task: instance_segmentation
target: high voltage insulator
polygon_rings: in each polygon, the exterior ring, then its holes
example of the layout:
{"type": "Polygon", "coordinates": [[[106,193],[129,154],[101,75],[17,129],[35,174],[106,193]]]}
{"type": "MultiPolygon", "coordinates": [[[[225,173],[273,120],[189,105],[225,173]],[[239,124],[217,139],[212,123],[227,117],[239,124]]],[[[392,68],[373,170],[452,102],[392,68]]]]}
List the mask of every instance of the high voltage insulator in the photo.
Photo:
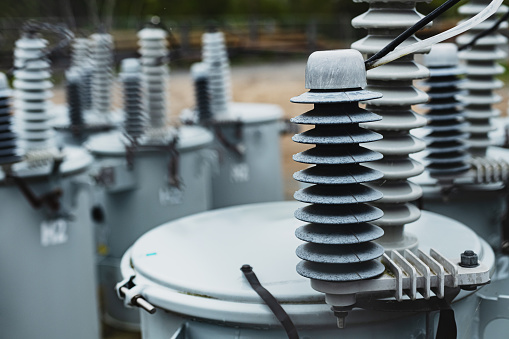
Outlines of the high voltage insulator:
{"type": "Polygon", "coordinates": [[[72,44],[71,61],[71,66],[80,67],[89,62],[89,50],[90,40],[86,38],[75,38],[72,44]]]}
{"type": "Polygon", "coordinates": [[[80,93],[82,109],[86,112],[92,108],[92,85],[93,67],[91,63],[90,47],[92,43],[92,39],[82,38],[76,38],[72,44],[71,67],[78,68],[81,77],[80,84],[80,93]]]}
{"type": "Polygon", "coordinates": [[[68,110],[70,126],[77,129],[77,133],[79,128],[83,128],[84,123],[85,123],[83,114],[82,99],[80,95],[80,84],[82,80],[81,75],[79,71],[76,67],[73,67],[66,72],[66,90],[68,110]]]}
{"type": "MultiPolygon", "coordinates": [[[[383,153],[383,159],[366,165],[384,173],[383,179],[369,185],[380,190],[385,196],[374,204],[384,211],[384,216],[374,223],[384,229],[385,235],[379,242],[387,249],[417,248],[417,239],[404,231],[404,225],[416,221],[420,216],[420,209],[410,202],[417,200],[422,194],[421,188],[416,184],[410,183],[407,179],[423,172],[424,168],[420,163],[410,158],[409,154],[419,152],[425,148],[424,142],[410,135],[409,130],[426,125],[426,119],[412,111],[411,105],[425,103],[428,99],[428,95],[412,86],[413,80],[429,77],[429,72],[425,67],[413,62],[414,55],[410,54],[393,62],[368,71],[367,75],[368,83],[366,89],[382,93],[384,97],[367,102],[367,109],[382,116],[382,121],[365,124],[366,128],[379,132],[383,135],[383,140],[366,145],[370,149],[383,153]]],[[[369,57],[385,46],[422,17],[415,9],[415,1],[393,1],[389,2],[366,0],[371,5],[368,11],[352,20],[352,25],[356,28],[368,29],[368,36],[352,44],[352,48],[356,49],[369,57]]],[[[408,44],[418,41],[413,35],[404,44],[408,44]]]]}
{"type": "Polygon", "coordinates": [[[165,128],[167,119],[167,80],[169,72],[168,65],[167,32],[160,28],[145,28],[138,32],[139,42],[143,77],[146,95],[146,108],[149,118],[149,125],[152,130],[159,130],[165,128]]]}
{"type": "Polygon", "coordinates": [[[138,60],[133,58],[131,58],[122,60],[120,78],[123,88],[124,114],[125,114],[124,127],[124,131],[131,139],[136,139],[143,135],[145,124],[145,115],[143,109],[143,86],[141,70],[141,66],[138,60]]]}
{"type": "Polygon", "coordinates": [[[203,63],[207,65],[208,69],[208,90],[210,101],[210,105],[212,113],[215,117],[223,117],[228,116],[229,110],[229,106],[232,97],[231,90],[231,79],[230,68],[223,32],[212,32],[203,34],[202,39],[202,57],[203,63]]]}
{"type": "Polygon", "coordinates": [[[469,158],[465,141],[468,135],[465,131],[468,125],[465,121],[462,107],[456,97],[461,91],[458,87],[462,80],[458,77],[463,74],[464,70],[458,66],[459,62],[457,52],[457,47],[453,44],[439,44],[432,47],[431,53],[424,55],[424,65],[428,67],[430,72],[430,78],[421,84],[427,88],[427,93],[430,98],[429,102],[422,107],[428,110],[425,116],[429,122],[427,128],[431,131],[425,138],[428,143],[427,149],[429,154],[426,158],[429,162],[427,169],[432,177],[452,179],[470,169],[469,158]]]}
{"type": "Polygon", "coordinates": [[[109,115],[110,111],[113,80],[112,72],[113,60],[113,39],[111,35],[106,33],[96,33],[91,36],[91,63],[93,68],[91,92],[92,98],[92,109],[97,113],[105,115],[109,115]]]}
{"type": "MultiPolygon", "coordinates": [[[[499,47],[507,44],[507,38],[496,31],[478,40],[472,48],[459,52],[459,58],[466,63],[466,82],[461,86],[469,92],[460,98],[465,105],[465,116],[470,124],[469,131],[470,135],[468,142],[472,154],[476,156],[486,156],[486,148],[492,144],[488,134],[496,129],[490,122],[491,118],[499,115],[500,111],[492,107],[501,101],[501,97],[493,92],[505,86],[503,82],[494,77],[504,72],[504,68],[495,61],[505,59],[508,54],[499,47]]],[[[491,27],[497,19],[496,15],[488,19],[457,39],[458,45],[464,45],[470,42],[478,33],[491,27]]],[[[475,16],[491,1],[487,0],[472,0],[471,2],[459,8],[459,12],[464,15],[475,16]]],[[[507,6],[500,6],[497,13],[501,14],[508,11],[507,6]]],[[[507,22],[501,24],[501,28],[507,27],[507,22]]]]}
{"type": "Polygon", "coordinates": [[[206,64],[202,63],[194,63],[191,68],[191,73],[193,80],[194,84],[196,107],[197,117],[200,122],[206,122],[212,118],[212,114],[210,104],[210,96],[208,92],[208,68],[206,64]]]}
{"type": "Polygon", "coordinates": [[[13,83],[15,90],[16,104],[20,114],[21,128],[21,133],[20,138],[27,153],[52,150],[54,146],[53,134],[50,126],[48,122],[50,118],[47,111],[48,105],[47,101],[52,95],[50,90],[53,86],[50,80],[50,61],[44,56],[44,51],[47,45],[47,41],[38,37],[34,34],[24,33],[22,38],[16,41],[16,47],[14,53],[14,64],[16,69],[14,73],[15,79],[13,83]]]}
{"type": "Polygon", "coordinates": [[[14,132],[13,134],[11,108],[11,93],[6,76],[2,73],[0,73],[0,165],[12,164],[21,160],[21,157],[18,152],[17,147],[17,137],[14,132]]]}
{"type": "Polygon", "coordinates": [[[307,243],[297,248],[297,254],[303,261],[296,267],[299,274],[312,279],[327,281],[346,281],[367,279],[380,275],[384,270],[384,266],[376,259],[383,254],[384,248],[372,241],[383,235],[383,230],[369,223],[383,216],[382,210],[367,204],[382,198],[382,193],[363,184],[382,178],[382,173],[365,167],[359,164],[382,159],[382,154],[362,147],[358,143],[372,142],[381,139],[381,135],[360,127],[360,123],[378,121],[381,117],[358,107],[359,101],[381,98],[381,94],[361,89],[366,85],[364,62],[362,55],[355,50],[317,51],[309,57],[306,70],[306,86],[310,91],[290,100],[295,103],[314,104],[314,109],[293,119],[293,123],[315,125],[315,129],[293,136],[295,142],[307,144],[316,144],[316,147],[294,155],[294,161],[317,165],[294,174],[296,180],[314,185],[295,192],[295,198],[300,201],[311,204],[296,211],[295,218],[310,223],[297,229],[296,236],[307,243]]]}

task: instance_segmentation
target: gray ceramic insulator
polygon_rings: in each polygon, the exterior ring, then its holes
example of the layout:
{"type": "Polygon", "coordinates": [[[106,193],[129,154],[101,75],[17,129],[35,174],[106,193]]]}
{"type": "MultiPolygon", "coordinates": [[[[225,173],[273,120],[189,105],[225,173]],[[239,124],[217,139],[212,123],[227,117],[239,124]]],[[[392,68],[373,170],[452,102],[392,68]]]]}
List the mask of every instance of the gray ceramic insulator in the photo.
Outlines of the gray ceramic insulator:
{"type": "MultiPolygon", "coordinates": [[[[503,99],[494,91],[503,87],[505,83],[495,78],[504,72],[504,68],[496,61],[507,58],[507,53],[501,47],[507,45],[507,38],[496,31],[478,40],[472,48],[463,50],[459,54],[460,59],[466,66],[466,81],[461,86],[468,92],[459,98],[465,105],[465,114],[470,126],[468,130],[470,134],[468,141],[471,154],[475,156],[485,156],[487,147],[492,144],[488,134],[496,129],[491,122],[491,118],[499,115],[500,111],[492,106],[498,103],[503,99]]],[[[456,43],[460,46],[469,43],[475,35],[493,26],[499,15],[508,12],[508,7],[503,5],[498,8],[497,14],[471,29],[466,33],[457,38],[456,43]]],[[[459,13],[471,17],[479,13],[491,1],[487,0],[474,0],[459,8],[459,13]]],[[[505,22],[500,25],[500,29],[507,28],[509,24],[505,22]]]]}
{"type": "Polygon", "coordinates": [[[430,69],[430,75],[429,79],[421,83],[430,98],[429,102],[421,107],[427,110],[426,116],[428,123],[427,127],[430,131],[426,136],[428,154],[425,159],[429,162],[426,167],[431,176],[440,179],[451,179],[465,172],[470,169],[468,147],[465,141],[468,136],[466,132],[468,125],[465,121],[462,105],[456,98],[461,92],[458,86],[462,83],[460,76],[464,73],[464,69],[459,67],[458,51],[456,45],[448,43],[434,45],[429,54],[424,55],[422,63],[430,69]]]}
{"type": "Polygon", "coordinates": [[[47,45],[47,41],[43,39],[29,35],[25,35],[15,42],[14,63],[15,68],[13,85],[15,90],[15,99],[17,111],[19,113],[20,131],[20,140],[23,148],[26,152],[37,151],[52,149],[54,146],[54,136],[49,122],[50,116],[48,112],[48,100],[52,95],[51,90],[53,86],[51,81],[50,62],[45,56],[44,52],[47,45]]]}
{"type": "MultiPolygon", "coordinates": [[[[426,125],[426,119],[412,111],[412,105],[424,103],[428,100],[427,94],[413,87],[413,80],[426,78],[430,75],[428,69],[414,62],[414,55],[410,54],[395,61],[371,70],[367,72],[368,90],[381,92],[384,97],[367,102],[367,109],[382,116],[382,121],[369,123],[364,126],[383,135],[383,139],[365,146],[369,149],[383,153],[383,159],[366,165],[385,174],[383,179],[368,185],[382,191],[384,197],[372,205],[384,210],[384,216],[374,223],[384,228],[385,235],[378,241],[388,250],[415,249],[418,244],[417,239],[404,231],[404,225],[416,221],[420,216],[420,210],[411,202],[420,198],[422,194],[421,187],[406,180],[423,172],[424,166],[408,156],[425,149],[425,142],[416,138],[410,134],[410,130],[426,125]]],[[[416,1],[389,1],[363,0],[369,4],[369,10],[353,19],[351,24],[356,28],[368,29],[368,36],[352,44],[352,48],[356,49],[368,57],[376,53],[423,17],[415,9],[416,1]]],[[[411,36],[402,45],[412,44],[418,40],[415,36],[411,36]]]]}
{"type": "Polygon", "coordinates": [[[20,161],[21,159],[17,145],[17,136],[13,131],[12,120],[11,97],[12,94],[8,84],[7,78],[4,73],[0,73],[0,165],[11,164],[20,161]]]}
{"type": "Polygon", "coordinates": [[[92,110],[97,113],[102,114],[109,114],[111,107],[113,80],[112,70],[113,64],[113,38],[110,34],[104,33],[97,33],[90,36],[91,42],[91,57],[92,73],[91,80],[92,110]]]}
{"type": "Polygon", "coordinates": [[[208,89],[212,114],[214,117],[223,117],[228,116],[229,110],[229,105],[232,100],[231,87],[231,73],[228,56],[225,43],[224,34],[221,32],[214,32],[212,33],[204,33],[202,37],[202,61],[208,66],[208,89]]]}
{"type": "Polygon", "coordinates": [[[212,117],[210,98],[208,90],[208,86],[209,80],[208,81],[209,74],[207,65],[202,62],[193,64],[191,68],[191,73],[193,80],[195,95],[196,109],[197,115],[200,121],[204,122],[211,119],[212,117]]]}
{"type": "Polygon", "coordinates": [[[81,77],[80,84],[80,93],[82,109],[85,110],[90,110],[92,107],[92,84],[93,68],[91,62],[91,46],[92,40],[87,38],[75,38],[72,45],[71,60],[71,68],[77,69],[79,72],[81,77]]]}
{"type": "Polygon", "coordinates": [[[142,71],[146,98],[145,106],[149,119],[149,123],[150,127],[155,129],[164,128],[166,125],[168,101],[167,98],[167,81],[169,73],[168,62],[167,33],[163,29],[157,28],[145,28],[138,32],[138,43],[140,47],[139,52],[141,56],[142,71]]]}
{"type": "Polygon", "coordinates": [[[143,97],[143,82],[140,62],[137,59],[130,58],[122,60],[120,78],[122,84],[125,120],[124,121],[124,132],[132,138],[139,138],[144,134],[146,121],[146,117],[144,112],[143,97]]]}
{"type": "Polygon", "coordinates": [[[84,123],[83,109],[82,104],[80,93],[80,84],[82,79],[81,74],[76,67],[71,67],[66,73],[66,91],[68,111],[69,119],[71,127],[83,127],[84,123]]]}
{"type": "Polygon", "coordinates": [[[298,247],[296,253],[302,260],[297,267],[298,273],[306,278],[335,282],[361,280],[376,277],[384,271],[384,266],[377,260],[384,252],[384,248],[372,241],[384,235],[382,229],[370,223],[383,215],[382,210],[369,204],[383,197],[380,192],[366,184],[382,177],[382,173],[364,166],[360,163],[375,161],[383,158],[381,154],[363,147],[358,144],[373,142],[381,139],[381,134],[359,127],[360,123],[379,121],[381,117],[359,107],[359,101],[380,98],[382,94],[361,89],[366,83],[366,73],[362,55],[354,50],[316,51],[309,57],[306,70],[306,87],[311,90],[290,100],[295,103],[314,104],[314,109],[292,119],[293,123],[316,126],[312,129],[296,135],[292,138],[295,142],[316,146],[293,156],[295,161],[313,166],[293,174],[296,180],[312,185],[296,192],[294,198],[309,205],[299,209],[294,213],[296,218],[308,223],[296,230],[296,236],[307,243],[298,247]]]}

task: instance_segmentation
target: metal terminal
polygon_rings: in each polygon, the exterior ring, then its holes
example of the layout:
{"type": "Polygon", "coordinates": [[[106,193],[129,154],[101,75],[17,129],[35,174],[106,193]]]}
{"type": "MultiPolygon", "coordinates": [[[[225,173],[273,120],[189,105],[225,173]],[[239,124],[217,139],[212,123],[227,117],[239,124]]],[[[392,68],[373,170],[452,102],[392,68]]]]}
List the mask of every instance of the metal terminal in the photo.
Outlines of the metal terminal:
{"type": "Polygon", "coordinates": [[[0,73],[0,165],[5,166],[18,162],[22,160],[21,156],[17,147],[17,135],[13,132],[11,102],[11,91],[8,84],[7,78],[4,73],[0,73]]]}
{"type": "MultiPolygon", "coordinates": [[[[465,115],[470,125],[468,131],[471,135],[467,141],[472,155],[482,157],[486,156],[486,148],[492,144],[489,136],[490,132],[496,129],[491,123],[491,118],[500,115],[500,111],[492,106],[502,100],[501,96],[496,94],[495,90],[501,89],[504,85],[503,81],[496,79],[497,75],[504,73],[504,68],[495,61],[507,58],[507,53],[499,47],[507,44],[507,38],[496,31],[478,40],[471,49],[460,51],[459,58],[465,63],[466,71],[466,81],[460,86],[468,92],[464,95],[460,96],[460,100],[465,104],[465,115]]],[[[464,45],[469,43],[475,35],[491,27],[498,18],[494,15],[456,39],[457,45],[464,45]]],[[[473,0],[459,8],[459,13],[470,17],[478,14],[480,10],[488,4],[490,0],[473,0]]],[[[508,12],[508,7],[503,5],[498,8],[497,14],[502,14],[508,12]]],[[[499,28],[508,28],[508,23],[504,22],[499,28]]]]}
{"type": "Polygon", "coordinates": [[[383,216],[382,210],[367,204],[382,198],[382,193],[364,184],[381,178],[382,173],[359,164],[381,159],[381,154],[362,147],[358,143],[367,143],[382,139],[380,134],[361,128],[360,123],[381,120],[379,116],[359,107],[359,101],[380,98],[382,94],[365,90],[360,87],[366,83],[364,61],[362,55],[354,50],[317,51],[309,56],[306,71],[306,86],[311,90],[290,100],[295,103],[314,104],[314,109],[292,119],[293,123],[316,126],[312,129],[294,136],[293,141],[305,144],[315,144],[316,147],[297,154],[292,158],[298,162],[316,165],[294,174],[296,180],[314,185],[295,192],[294,199],[311,205],[298,209],[295,213],[295,218],[309,223],[296,230],[296,236],[307,243],[298,247],[296,252],[298,257],[304,260],[297,265],[297,273],[314,281],[341,282],[368,279],[378,276],[384,272],[384,266],[377,260],[384,252],[384,248],[372,241],[383,235],[383,230],[369,223],[383,216]]]}
{"type": "Polygon", "coordinates": [[[124,127],[124,131],[131,139],[136,140],[142,136],[145,130],[145,126],[146,116],[143,109],[143,83],[142,79],[141,66],[138,60],[133,58],[132,58],[122,60],[120,77],[123,87],[124,113],[125,113],[124,127]]]}
{"type": "Polygon", "coordinates": [[[221,32],[209,32],[202,35],[202,57],[203,63],[208,67],[208,90],[210,102],[210,107],[212,114],[215,118],[224,118],[229,116],[229,105],[232,100],[231,87],[231,75],[229,62],[225,43],[224,34],[221,32]]]}
{"type": "Polygon", "coordinates": [[[428,120],[426,128],[430,130],[424,139],[429,142],[426,148],[429,154],[425,159],[429,161],[426,167],[432,177],[448,179],[452,180],[470,169],[470,157],[464,140],[469,136],[466,132],[468,125],[465,121],[462,105],[455,97],[462,92],[458,87],[462,81],[459,77],[465,72],[459,65],[456,45],[449,43],[433,45],[430,53],[423,56],[424,65],[430,69],[430,78],[420,83],[427,88],[427,93],[430,98],[429,103],[420,106],[428,111],[425,116],[428,120]]]}
{"type": "Polygon", "coordinates": [[[104,33],[96,33],[91,36],[91,61],[93,69],[92,80],[92,108],[95,113],[108,116],[110,113],[112,92],[113,80],[112,70],[113,60],[113,38],[110,34],[104,33]]]}
{"type": "Polygon", "coordinates": [[[156,312],[156,308],[151,304],[139,293],[141,290],[134,282],[135,275],[130,277],[130,278],[118,284],[117,283],[117,288],[118,294],[120,298],[126,300],[129,306],[134,306],[139,307],[151,314],[153,314],[156,312]]]}
{"type": "Polygon", "coordinates": [[[198,121],[203,122],[209,121],[212,117],[210,98],[208,90],[208,69],[206,64],[202,63],[196,63],[191,66],[191,74],[193,79],[194,85],[195,94],[196,110],[198,121]]]}
{"type": "Polygon", "coordinates": [[[50,62],[45,56],[45,49],[48,44],[46,40],[38,37],[34,34],[24,33],[21,39],[16,41],[16,47],[14,51],[14,65],[16,69],[13,74],[15,78],[13,83],[15,90],[16,108],[19,113],[20,129],[20,140],[28,161],[35,159],[32,163],[40,163],[52,159],[56,150],[55,147],[54,135],[48,122],[50,118],[48,111],[48,100],[52,95],[50,91],[53,86],[50,80],[50,62]]]}
{"type": "MultiPolygon", "coordinates": [[[[422,173],[424,169],[423,165],[409,157],[410,154],[424,150],[426,146],[425,142],[411,135],[410,130],[425,126],[426,119],[412,110],[412,105],[428,102],[428,96],[413,86],[413,80],[426,78],[430,75],[427,68],[416,63],[412,53],[395,61],[376,68],[367,72],[367,90],[381,92],[384,97],[367,102],[365,108],[383,117],[380,121],[366,123],[363,127],[377,132],[383,135],[383,139],[366,145],[368,149],[382,153],[383,159],[365,165],[383,173],[383,179],[367,185],[383,192],[383,198],[372,204],[383,210],[384,216],[373,223],[383,228],[384,236],[377,241],[387,250],[393,249],[398,250],[418,248],[418,239],[404,230],[404,225],[420,219],[420,209],[413,203],[423,195],[419,185],[412,183],[408,179],[422,173]]],[[[392,41],[402,32],[420,20],[422,16],[415,9],[416,2],[424,0],[399,0],[393,1],[361,0],[370,4],[369,10],[353,19],[351,24],[356,28],[362,28],[368,30],[368,36],[352,44],[353,48],[370,57],[392,41]]],[[[419,41],[412,35],[405,43],[411,44],[419,41]]],[[[426,53],[427,49],[419,52],[426,53]]]]}
{"type": "Polygon", "coordinates": [[[160,28],[145,28],[138,32],[138,33],[142,70],[146,99],[145,107],[149,117],[149,133],[156,134],[160,131],[165,134],[166,129],[168,100],[167,99],[167,81],[169,73],[168,65],[167,32],[160,28]]]}

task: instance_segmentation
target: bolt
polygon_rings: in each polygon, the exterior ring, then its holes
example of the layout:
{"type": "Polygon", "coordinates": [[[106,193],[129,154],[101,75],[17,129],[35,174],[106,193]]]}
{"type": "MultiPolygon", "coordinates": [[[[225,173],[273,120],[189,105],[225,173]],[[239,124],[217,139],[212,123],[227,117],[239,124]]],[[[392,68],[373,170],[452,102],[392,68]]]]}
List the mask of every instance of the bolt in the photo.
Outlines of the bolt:
{"type": "Polygon", "coordinates": [[[461,261],[459,265],[462,267],[471,268],[479,266],[478,257],[478,256],[474,251],[470,250],[465,250],[461,255],[461,261]]]}
{"type": "MultiPolygon", "coordinates": [[[[345,326],[345,319],[348,314],[348,311],[345,311],[345,308],[341,307],[334,306],[330,309],[334,312],[334,314],[337,318],[337,324],[338,328],[343,329],[345,326]]],[[[350,309],[352,308],[348,308],[346,309],[350,309]]]]}

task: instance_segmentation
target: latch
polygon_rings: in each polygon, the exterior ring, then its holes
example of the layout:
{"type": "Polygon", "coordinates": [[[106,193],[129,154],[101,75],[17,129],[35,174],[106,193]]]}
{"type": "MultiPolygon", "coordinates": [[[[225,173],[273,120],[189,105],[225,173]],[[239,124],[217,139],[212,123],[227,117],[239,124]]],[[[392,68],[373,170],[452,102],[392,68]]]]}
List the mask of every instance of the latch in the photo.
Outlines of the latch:
{"type": "Polygon", "coordinates": [[[124,300],[124,305],[129,308],[135,307],[139,307],[151,314],[153,314],[156,312],[156,308],[145,299],[141,294],[143,287],[141,286],[137,286],[134,282],[135,275],[132,275],[131,277],[124,280],[116,285],[116,289],[118,297],[122,300],[124,300]]]}

